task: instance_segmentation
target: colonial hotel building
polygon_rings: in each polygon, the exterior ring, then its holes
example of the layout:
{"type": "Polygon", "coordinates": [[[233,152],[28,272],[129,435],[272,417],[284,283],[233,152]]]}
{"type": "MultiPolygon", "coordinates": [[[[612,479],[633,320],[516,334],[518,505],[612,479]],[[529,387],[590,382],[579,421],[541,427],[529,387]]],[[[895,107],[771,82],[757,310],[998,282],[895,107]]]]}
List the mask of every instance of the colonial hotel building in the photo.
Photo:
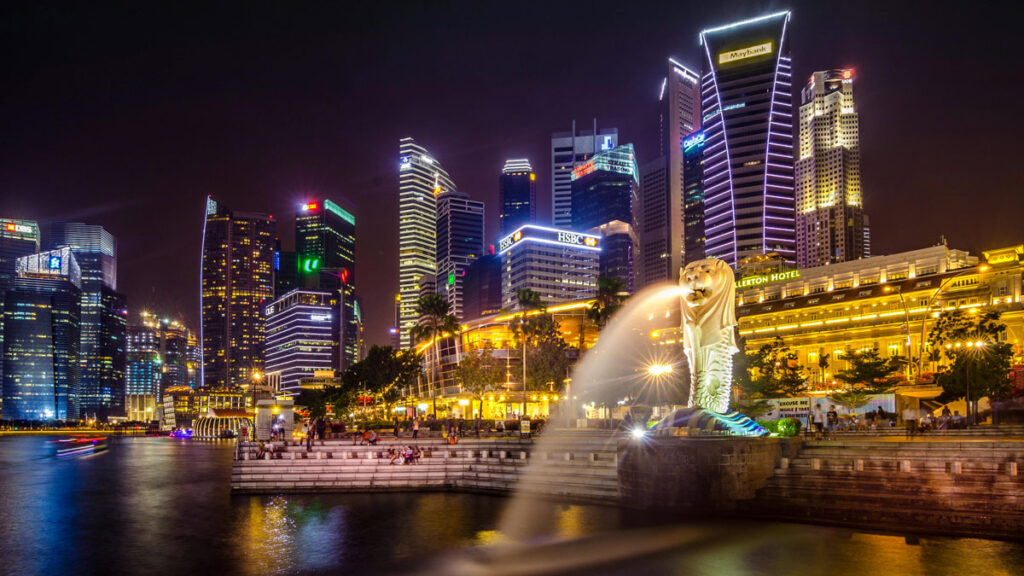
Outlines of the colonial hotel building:
{"type": "Polygon", "coordinates": [[[750,352],[780,337],[796,354],[807,369],[813,389],[829,389],[833,383],[832,374],[847,367],[842,358],[845,351],[878,348],[883,357],[898,355],[915,359],[924,358],[923,364],[909,363],[905,373],[911,381],[928,381],[937,364],[930,361],[928,335],[941,311],[961,309],[972,315],[993,310],[1002,311],[1002,321],[1008,326],[1006,337],[1015,347],[1014,365],[1024,362],[1020,345],[1024,338],[1024,305],[1021,301],[1023,245],[982,252],[982,258],[941,245],[907,252],[868,258],[802,270],[774,271],[744,275],[737,280],[738,332],[750,352]],[[826,354],[830,355],[828,368],[821,368],[818,361],[826,354]]]}

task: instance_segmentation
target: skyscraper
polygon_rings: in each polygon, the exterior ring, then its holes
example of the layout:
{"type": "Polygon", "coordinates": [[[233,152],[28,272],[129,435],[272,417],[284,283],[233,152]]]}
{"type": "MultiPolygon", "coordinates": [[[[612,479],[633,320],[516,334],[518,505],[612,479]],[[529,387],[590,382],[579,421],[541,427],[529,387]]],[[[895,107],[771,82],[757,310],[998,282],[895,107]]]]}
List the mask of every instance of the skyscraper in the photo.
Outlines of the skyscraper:
{"type": "Polygon", "coordinates": [[[399,308],[399,340],[401,348],[409,348],[412,343],[409,331],[419,319],[416,310],[422,277],[436,275],[436,196],[443,191],[457,189],[442,164],[411,138],[404,138],[400,140],[399,159],[399,308]]]}
{"type": "Polygon", "coordinates": [[[668,280],[676,280],[684,259],[684,166],[682,141],[700,127],[700,104],[698,74],[670,57],[668,75],[663,79],[659,93],[660,157],[642,167],[640,194],[636,214],[638,248],[636,284],[638,289],[650,284],[668,280]]]}
{"type": "Polygon", "coordinates": [[[263,369],[264,306],[270,302],[273,294],[273,260],[276,223],[270,215],[245,212],[235,212],[207,197],[202,254],[201,294],[202,304],[201,337],[203,352],[203,385],[208,388],[251,387],[256,376],[263,369]]]}
{"type": "Polygon", "coordinates": [[[80,364],[81,368],[77,398],[82,417],[95,417],[103,421],[109,416],[124,416],[126,302],[124,296],[116,291],[117,266],[116,239],[101,226],[72,222],[56,222],[45,224],[42,228],[43,248],[50,250],[66,247],[70,248],[81,269],[82,283],[80,364]]]}
{"type": "Polygon", "coordinates": [[[618,133],[616,128],[597,130],[597,119],[593,119],[593,130],[577,132],[575,120],[572,124],[572,130],[568,132],[559,132],[552,134],[551,144],[552,222],[556,228],[568,229],[572,224],[572,193],[571,184],[573,170],[577,164],[586,161],[599,152],[610,150],[618,145],[618,133]]]}
{"type": "Polygon", "coordinates": [[[352,212],[329,199],[323,198],[301,204],[296,220],[295,232],[296,262],[299,267],[297,283],[301,288],[316,291],[336,293],[341,303],[340,318],[336,319],[340,326],[340,361],[333,369],[343,370],[359,359],[359,330],[358,307],[356,300],[356,277],[355,248],[356,220],[352,212]]]}
{"type": "Polygon", "coordinates": [[[155,319],[147,319],[144,315],[142,324],[127,326],[126,375],[126,414],[129,421],[148,421],[156,418],[156,408],[161,390],[163,360],[160,351],[160,339],[155,319]]]}
{"type": "Polygon", "coordinates": [[[496,313],[502,308],[502,296],[501,292],[502,274],[502,258],[493,252],[493,245],[490,253],[480,258],[471,264],[467,271],[464,281],[463,315],[465,320],[469,320],[496,313]]]}
{"type": "Polygon", "coordinates": [[[601,240],[598,236],[532,225],[526,225],[499,240],[499,254],[502,259],[502,295],[503,307],[510,310],[519,309],[518,290],[529,289],[538,293],[542,301],[548,305],[592,298],[596,295],[601,247],[601,240]]]}
{"type": "Polygon", "coordinates": [[[684,163],[683,208],[684,222],[684,236],[683,265],[705,258],[705,243],[703,173],[703,154],[705,139],[703,131],[698,131],[683,140],[682,145],[684,163]]]}
{"type": "Polygon", "coordinates": [[[77,419],[79,411],[76,399],[80,368],[79,356],[82,294],[81,289],[82,279],[81,270],[70,248],[65,247],[16,259],[16,277],[13,288],[6,292],[3,324],[5,345],[4,352],[3,418],[11,420],[77,419]]]}
{"type": "Polygon", "coordinates": [[[807,268],[862,258],[870,256],[868,219],[863,209],[861,186],[859,145],[859,117],[853,97],[853,70],[836,69],[815,72],[802,92],[799,114],[799,154],[795,169],[797,262],[798,268],[807,268]]]}
{"type": "Polygon", "coordinates": [[[536,176],[528,159],[510,159],[505,162],[500,179],[500,195],[499,234],[504,235],[526,224],[533,223],[536,219],[536,176]]]}
{"type": "Polygon", "coordinates": [[[633,212],[639,186],[636,158],[632,144],[625,144],[597,154],[574,169],[571,183],[572,199],[572,230],[580,232],[600,233],[603,239],[600,255],[600,275],[619,278],[628,293],[633,291],[636,236],[634,227],[633,212]]]}
{"type": "Polygon", "coordinates": [[[3,374],[2,368],[3,348],[3,309],[4,295],[6,291],[13,288],[16,276],[15,269],[17,258],[36,253],[40,251],[40,232],[37,223],[33,221],[10,219],[0,219],[0,409],[2,409],[2,396],[3,374]]]}
{"type": "Polygon", "coordinates": [[[463,297],[464,279],[467,270],[472,263],[483,255],[484,247],[484,202],[471,200],[466,194],[454,190],[441,192],[436,198],[436,242],[437,246],[436,259],[437,272],[436,277],[436,293],[442,295],[450,305],[452,314],[461,320],[463,316],[463,297]]]}
{"type": "Polygon", "coordinates": [[[342,348],[340,338],[342,319],[342,292],[296,289],[276,299],[266,310],[267,321],[266,336],[266,371],[268,375],[280,375],[280,390],[286,392],[297,392],[301,378],[313,377],[315,371],[323,370],[338,371],[342,361],[342,348]]]}
{"type": "Polygon", "coordinates": [[[704,59],[702,70],[703,173],[706,255],[720,258],[732,264],[744,258],[776,252],[786,262],[795,262],[791,61],[787,28],[791,13],[780,12],[702,31],[700,37],[704,59]]]}

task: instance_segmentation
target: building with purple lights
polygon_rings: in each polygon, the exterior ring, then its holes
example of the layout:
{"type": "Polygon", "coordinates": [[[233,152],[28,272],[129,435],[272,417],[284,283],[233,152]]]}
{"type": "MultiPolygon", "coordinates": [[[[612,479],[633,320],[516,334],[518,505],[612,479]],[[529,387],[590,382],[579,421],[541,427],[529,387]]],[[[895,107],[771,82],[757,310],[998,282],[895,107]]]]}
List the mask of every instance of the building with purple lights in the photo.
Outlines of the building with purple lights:
{"type": "Polygon", "coordinates": [[[703,176],[705,243],[705,256],[720,258],[734,265],[742,259],[776,252],[785,262],[795,262],[796,252],[794,215],[793,120],[791,62],[788,35],[789,12],[780,12],[701,31],[700,41],[703,58],[701,85],[703,141],[703,176]]]}
{"type": "Polygon", "coordinates": [[[602,238],[595,235],[532,225],[526,225],[499,240],[499,254],[502,259],[502,300],[504,309],[515,310],[519,308],[517,296],[519,289],[529,289],[538,293],[544,303],[548,305],[589,299],[596,295],[602,245],[602,238]]]}

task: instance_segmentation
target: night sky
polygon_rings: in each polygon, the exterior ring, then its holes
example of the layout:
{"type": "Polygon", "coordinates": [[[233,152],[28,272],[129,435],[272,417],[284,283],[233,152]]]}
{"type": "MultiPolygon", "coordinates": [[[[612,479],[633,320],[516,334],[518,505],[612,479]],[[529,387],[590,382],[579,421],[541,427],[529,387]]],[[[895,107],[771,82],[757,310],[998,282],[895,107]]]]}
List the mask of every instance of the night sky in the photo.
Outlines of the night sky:
{"type": "Polygon", "coordinates": [[[697,33],[701,29],[790,7],[795,95],[814,69],[855,67],[855,97],[860,110],[864,201],[871,220],[873,253],[882,254],[928,246],[945,234],[951,246],[977,251],[1024,241],[1020,224],[1024,218],[1021,96],[1024,92],[1017,18],[978,2],[619,2],[311,3],[160,4],[155,2],[47,7],[30,1],[3,8],[0,30],[3,51],[0,140],[0,216],[43,220],[64,219],[103,225],[119,239],[119,286],[134,311],[146,307],[198,324],[201,227],[207,193],[233,209],[274,213],[286,248],[291,246],[294,205],[314,194],[345,198],[356,206],[358,220],[357,287],[365,302],[368,343],[386,343],[397,279],[398,139],[411,135],[441,160],[461,190],[487,203],[488,239],[496,240],[498,175],[506,157],[530,157],[538,177],[539,217],[550,219],[549,133],[569,129],[571,120],[619,129],[621,143],[634,142],[641,164],[657,155],[657,94],[669,54],[698,69],[697,33]]]}

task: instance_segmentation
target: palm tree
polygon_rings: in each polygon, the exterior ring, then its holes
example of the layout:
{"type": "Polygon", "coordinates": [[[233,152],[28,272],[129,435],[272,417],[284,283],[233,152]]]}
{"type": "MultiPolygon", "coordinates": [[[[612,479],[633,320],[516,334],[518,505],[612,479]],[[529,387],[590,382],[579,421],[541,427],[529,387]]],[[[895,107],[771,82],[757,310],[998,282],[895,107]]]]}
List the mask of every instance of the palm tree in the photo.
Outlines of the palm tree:
{"type": "Polygon", "coordinates": [[[588,317],[596,323],[602,329],[612,315],[621,307],[627,296],[626,287],[624,283],[620,278],[612,276],[600,276],[597,281],[598,291],[594,303],[588,311],[588,317]]]}
{"type": "MultiPolygon", "coordinates": [[[[455,334],[460,327],[457,318],[451,314],[451,305],[439,294],[429,294],[420,298],[417,303],[417,311],[422,323],[412,328],[410,332],[415,341],[431,339],[435,357],[434,365],[436,370],[440,369],[439,340],[443,334],[455,334]]],[[[433,413],[436,418],[436,402],[434,386],[433,369],[428,374],[428,385],[430,389],[433,413]]]]}
{"type": "Polygon", "coordinates": [[[531,310],[539,310],[546,311],[547,306],[542,300],[540,294],[528,288],[517,290],[517,296],[518,302],[522,312],[517,330],[522,335],[522,358],[523,362],[522,385],[522,410],[520,414],[521,417],[525,415],[526,411],[527,364],[527,338],[530,331],[531,324],[527,319],[527,312],[531,310]]]}

